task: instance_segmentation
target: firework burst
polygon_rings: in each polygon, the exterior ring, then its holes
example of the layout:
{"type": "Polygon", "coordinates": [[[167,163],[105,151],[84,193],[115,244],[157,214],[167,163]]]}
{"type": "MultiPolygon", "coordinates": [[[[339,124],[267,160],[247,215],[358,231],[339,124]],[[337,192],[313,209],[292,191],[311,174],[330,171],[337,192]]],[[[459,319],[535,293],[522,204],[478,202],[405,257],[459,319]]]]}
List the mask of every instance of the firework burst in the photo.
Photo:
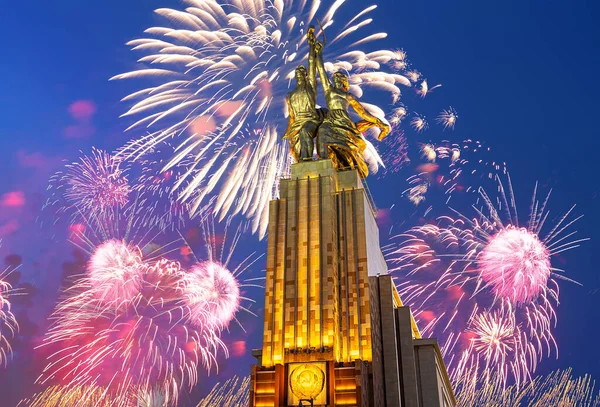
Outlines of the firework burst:
{"type": "MultiPolygon", "coordinates": [[[[307,60],[306,31],[319,18],[327,37],[324,60],[336,62],[325,64],[328,71],[344,70],[348,72],[351,92],[360,98],[366,88],[383,94],[394,104],[401,96],[400,85],[411,86],[411,80],[397,73],[406,63],[405,52],[377,49],[365,53],[359,49],[386,37],[385,33],[364,33],[373,20],[368,16],[377,6],[367,7],[346,23],[334,22],[338,9],[344,2],[335,2],[329,9],[322,9],[319,1],[251,1],[229,0],[206,2],[186,0],[190,6],[184,10],[159,9],[155,12],[173,27],[153,27],[146,30],[147,37],[129,42],[133,49],[146,55],[139,60],[144,68],[116,76],[112,79],[148,78],[159,81],[158,85],[143,89],[123,99],[134,104],[125,115],[139,118],[130,128],[146,128],[150,133],[129,143],[121,152],[121,156],[137,161],[162,143],[175,139],[176,153],[161,165],[161,172],[167,171],[191,156],[194,162],[179,177],[176,189],[180,200],[191,203],[191,210],[198,209],[209,195],[218,195],[217,215],[239,213],[253,220],[252,230],[265,236],[267,205],[276,190],[276,180],[289,171],[288,148],[278,141],[286,120],[284,96],[292,85],[294,68],[307,60]]],[[[383,118],[384,112],[376,106],[362,103],[374,114],[383,118]]]]}
{"type": "MultiPolygon", "coordinates": [[[[411,82],[416,83],[421,77],[421,73],[415,70],[411,70],[407,72],[406,71],[406,76],[408,77],[411,82]]],[[[417,93],[419,93],[418,91],[417,93]]]]}
{"type": "Polygon", "coordinates": [[[93,217],[104,216],[122,208],[129,202],[129,195],[131,191],[127,175],[127,171],[123,169],[121,161],[105,151],[93,148],[91,155],[81,157],[80,160],[66,165],[64,170],[51,177],[50,187],[56,195],[46,203],[47,207],[63,200],[67,203],[59,208],[59,212],[74,211],[71,215],[79,213],[89,218],[93,217]]]}
{"type": "Polygon", "coordinates": [[[14,289],[12,285],[8,280],[8,276],[15,270],[12,268],[8,268],[1,272],[0,273],[0,366],[6,367],[12,355],[12,349],[11,342],[19,330],[19,326],[15,317],[11,310],[11,297],[17,294],[18,290],[14,289]]]}
{"type": "Polygon", "coordinates": [[[98,246],[92,255],[88,265],[88,274],[92,287],[93,291],[103,303],[111,303],[119,306],[121,302],[127,302],[134,298],[140,291],[143,266],[141,253],[138,247],[127,243],[123,240],[111,239],[98,246]]]}
{"type": "Polygon", "coordinates": [[[17,407],[110,407],[116,405],[105,397],[105,389],[97,386],[75,386],[71,387],[63,386],[51,386],[29,399],[25,399],[20,402],[17,407]]]}
{"type": "Polygon", "coordinates": [[[192,388],[197,382],[197,370],[200,365],[209,368],[216,363],[215,354],[221,349],[226,352],[225,345],[218,339],[218,330],[209,325],[188,324],[189,314],[182,301],[184,273],[179,264],[165,259],[160,259],[154,262],[144,264],[140,292],[128,301],[121,301],[119,309],[107,308],[97,298],[94,287],[88,278],[81,279],[69,290],[68,295],[57,307],[53,315],[55,322],[46,335],[43,346],[57,350],[49,356],[49,362],[38,382],[43,385],[58,382],[67,387],[97,385],[106,389],[104,394],[114,400],[116,406],[129,406],[132,388],[147,393],[158,387],[165,396],[165,405],[176,405],[179,393],[182,387],[192,388]]]}
{"type": "Polygon", "coordinates": [[[239,305],[240,290],[238,283],[230,271],[220,263],[211,261],[205,261],[196,264],[191,268],[187,276],[186,283],[186,300],[191,311],[191,315],[192,321],[204,321],[209,320],[211,324],[222,326],[226,326],[233,318],[238,309],[239,305]]]}
{"type": "Polygon", "coordinates": [[[224,383],[217,383],[211,391],[196,407],[212,407],[217,406],[240,407],[246,407],[249,403],[250,377],[242,378],[235,376],[229,379],[224,383]]]}
{"type": "Polygon", "coordinates": [[[455,144],[448,146],[443,145],[439,146],[432,144],[422,144],[420,148],[421,156],[422,160],[417,162],[414,168],[418,173],[408,177],[407,182],[409,186],[402,194],[405,197],[416,207],[428,199],[432,192],[441,188],[446,194],[450,184],[454,184],[457,172],[453,167],[457,167],[460,156],[460,148],[455,144]]]}
{"type": "Polygon", "coordinates": [[[394,108],[391,115],[390,116],[389,121],[392,126],[396,129],[398,128],[402,120],[406,117],[407,113],[406,109],[403,105],[398,107],[394,108]]]}
{"type": "Polygon", "coordinates": [[[555,371],[546,376],[538,377],[525,386],[520,387],[515,385],[505,388],[496,384],[489,384],[474,392],[463,392],[458,395],[458,407],[544,407],[548,406],[565,407],[600,407],[600,394],[596,391],[594,382],[588,374],[582,377],[573,377],[571,369],[555,371]]]}
{"type": "Polygon", "coordinates": [[[254,315],[247,307],[242,306],[242,301],[251,304],[255,302],[252,298],[242,295],[242,290],[253,287],[264,288],[255,282],[263,278],[249,278],[240,284],[240,278],[263,256],[257,256],[253,252],[234,266],[233,255],[245,229],[242,224],[233,225],[231,219],[223,224],[216,224],[212,212],[208,211],[200,220],[201,246],[204,250],[197,254],[202,260],[195,262],[190,268],[185,278],[184,289],[184,300],[189,309],[191,322],[207,323],[222,329],[227,326],[235,317],[239,309],[254,315]]]}
{"type": "Polygon", "coordinates": [[[402,193],[416,205],[428,200],[432,202],[439,201],[450,202],[450,199],[459,193],[478,191],[473,186],[493,178],[499,173],[503,173],[507,170],[505,164],[497,162],[487,157],[491,150],[478,141],[465,140],[460,143],[452,143],[448,141],[443,141],[439,143],[426,143],[420,145],[421,155],[421,160],[416,160],[412,165],[415,174],[408,177],[406,182],[411,186],[402,193]],[[412,199],[415,193],[420,196],[418,200],[412,199]]]}
{"type": "MultiPolygon", "coordinates": [[[[436,85],[430,88],[426,79],[421,82],[421,83],[418,89],[417,90],[417,94],[419,95],[423,98],[428,94],[432,92],[433,90],[442,86],[441,84],[436,85]]],[[[419,79],[420,75],[416,73],[411,76],[411,81],[412,79],[414,83],[415,82],[419,79]]]]}
{"type": "Polygon", "coordinates": [[[447,108],[449,109],[444,109],[435,120],[443,126],[444,130],[448,128],[454,129],[458,116],[457,112],[451,107],[447,108]]]}
{"type": "Polygon", "coordinates": [[[118,407],[130,407],[133,399],[138,406],[143,394],[146,401],[156,399],[157,393],[161,397],[159,402],[151,405],[176,406],[181,391],[195,386],[198,381],[198,369],[202,367],[210,371],[215,366],[218,353],[228,354],[226,346],[220,339],[221,332],[235,316],[240,303],[239,286],[233,274],[224,269],[211,273],[188,272],[180,262],[171,260],[168,256],[172,252],[191,253],[190,249],[181,238],[160,246],[160,230],[155,236],[136,222],[144,211],[143,207],[128,207],[122,212],[117,212],[110,222],[99,222],[98,218],[83,219],[84,223],[73,229],[72,242],[91,256],[84,275],[80,277],[65,291],[64,296],[52,315],[53,324],[46,334],[41,348],[48,353],[48,364],[38,379],[38,384],[63,387],[67,393],[72,389],[83,389],[95,394],[94,388],[101,387],[102,400],[109,399],[118,407]],[[190,306],[190,282],[195,283],[194,292],[200,299],[190,306]]]}
{"type": "Polygon", "coordinates": [[[422,146],[421,151],[422,157],[426,159],[427,161],[431,162],[435,162],[437,157],[437,152],[434,146],[430,144],[426,144],[422,146]]]}
{"type": "Polygon", "coordinates": [[[401,49],[399,50],[394,51],[395,55],[395,59],[394,57],[391,62],[391,66],[395,71],[399,72],[403,72],[407,69],[408,65],[408,61],[407,63],[406,58],[407,57],[406,52],[401,49]]]}
{"type": "Polygon", "coordinates": [[[136,397],[136,407],[163,407],[168,404],[168,398],[162,390],[158,388],[157,390],[156,388],[145,391],[139,391],[136,397]]]}
{"type": "Polygon", "coordinates": [[[481,253],[478,260],[482,280],[491,287],[497,297],[507,298],[514,304],[524,304],[538,297],[546,286],[551,273],[550,252],[539,239],[537,234],[524,228],[519,228],[509,225],[492,237],[481,253]]]}
{"type": "Polygon", "coordinates": [[[473,389],[479,386],[486,386],[493,382],[506,383],[510,375],[520,378],[529,378],[529,372],[526,367],[535,357],[535,348],[529,345],[530,341],[521,329],[521,325],[517,323],[514,311],[510,303],[501,302],[501,307],[495,307],[493,311],[486,310],[474,314],[464,335],[470,342],[466,351],[458,362],[456,369],[469,374],[460,378],[460,384],[459,389],[473,389]],[[475,374],[477,370],[479,374],[475,374]]]}
{"type": "Polygon", "coordinates": [[[416,113],[410,123],[413,128],[418,132],[420,133],[426,130],[429,126],[425,116],[417,114],[416,113]]]}
{"type": "Polygon", "coordinates": [[[520,385],[529,380],[539,361],[558,351],[552,332],[556,322],[555,307],[558,303],[558,279],[567,279],[561,270],[551,266],[552,257],[564,251],[577,247],[584,239],[574,239],[575,232],[570,228],[580,217],[573,216],[574,206],[552,226],[547,228],[549,194],[540,202],[535,187],[527,227],[520,226],[509,174],[495,174],[496,194],[491,196],[480,187],[471,217],[450,208],[455,216],[440,216],[435,223],[412,228],[407,232],[394,237],[394,243],[385,249],[391,267],[399,277],[398,289],[405,303],[411,306],[424,334],[437,337],[440,341],[452,379],[458,389],[470,389],[482,383],[497,380],[505,387],[510,381],[520,385]]]}
{"type": "Polygon", "coordinates": [[[422,203],[426,199],[426,195],[428,191],[429,187],[429,183],[420,179],[422,178],[417,176],[413,176],[408,179],[409,184],[409,188],[403,191],[403,196],[406,196],[410,202],[417,206],[422,203]]]}
{"type": "Polygon", "coordinates": [[[132,177],[132,189],[135,193],[140,205],[146,208],[141,224],[145,227],[156,228],[163,230],[169,229],[173,231],[184,228],[188,221],[194,216],[190,214],[191,204],[178,200],[175,191],[175,187],[179,179],[187,170],[191,163],[191,159],[184,159],[176,165],[165,171],[159,171],[163,164],[162,157],[167,156],[174,153],[174,148],[166,143],[135,162],[127,161],[127,168],[132,177]]]}

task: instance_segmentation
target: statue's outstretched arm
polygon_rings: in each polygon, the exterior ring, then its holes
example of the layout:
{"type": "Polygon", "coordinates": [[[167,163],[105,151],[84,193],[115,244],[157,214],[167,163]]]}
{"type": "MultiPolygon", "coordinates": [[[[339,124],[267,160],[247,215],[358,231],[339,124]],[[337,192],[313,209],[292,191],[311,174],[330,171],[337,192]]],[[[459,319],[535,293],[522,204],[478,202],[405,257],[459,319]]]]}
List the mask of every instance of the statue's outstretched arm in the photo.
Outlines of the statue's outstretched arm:
{"type": "Polygon", "coordinates": [[[307,36],[309,46],[308,65],[308,81],[316,95],[317,90],[316,71],[316,50],[315,52],[316,39],[314,33],[314,27],[311,26],[308,31],[307,36]]]}
{"type": "Polygon", "coordinates": [[[372,127],[377,127],[382,130],[378,138],[380,141],[389,134],[390,130],[390,126],[382,121],[382,120],[370,114],[360,103],[356,98],[349,93],[347,100],[352,107],[358,114],[363,120],[356,124],[359,131],[363,132],[372,127]]]}
{"type": "Polygon", "coordinates": [[[333,86],[328,76],[324,66],[322,51],[323,45],[318,41],[315,46],[316,59],[316,63],[318,72],[323,88],[325,95],[327,95],[333,86]]]}
{"type": "Polygon", "coordinates": [[[287,128],[282,138],[285,139],[285,138],[289,138],[289,133],[295,120],[295,118],[294,113],[291,106],[291,102],[289,97],[286,97],[286,103],[289,115],[288,127],[287,128]]]}

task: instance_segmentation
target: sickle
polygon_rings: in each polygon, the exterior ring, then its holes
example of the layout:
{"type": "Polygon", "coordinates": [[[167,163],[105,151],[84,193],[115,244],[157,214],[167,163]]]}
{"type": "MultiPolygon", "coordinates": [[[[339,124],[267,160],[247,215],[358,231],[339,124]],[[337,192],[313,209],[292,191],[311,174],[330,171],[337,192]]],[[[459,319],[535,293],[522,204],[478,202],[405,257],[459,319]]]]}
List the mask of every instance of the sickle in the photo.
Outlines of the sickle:
{"type": "Polygon", "coordinates": [[[326,38],[325,34],[324,29],[319,19],[317,17],[316,19],[318,24],[321,30],[321,31],[323,38],[323,46],[327,45],[326,44],[326,38]]]}

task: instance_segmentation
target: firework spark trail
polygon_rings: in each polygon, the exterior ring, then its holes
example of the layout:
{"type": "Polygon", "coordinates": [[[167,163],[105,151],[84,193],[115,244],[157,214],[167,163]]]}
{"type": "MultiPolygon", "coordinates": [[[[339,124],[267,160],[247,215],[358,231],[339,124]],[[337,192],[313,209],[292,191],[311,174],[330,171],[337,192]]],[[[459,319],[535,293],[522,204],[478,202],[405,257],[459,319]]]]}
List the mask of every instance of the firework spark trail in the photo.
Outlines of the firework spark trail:
{"type": "Polygon", "coordinates": [[[55,174],[51,177],[49,189],[53,191],[53,197],[49,198],[44,207],[49,207],[58,204],[64,200],[66,204],[58,208],[58,213],[71,211],[71,215],[82,213],[89,217],[105,216],[115,210],[123,208],[129,201],[130,188],[126,169],[123,168],[120,160],[105,151],[94,148],[90,156],[84,155],[77,161],[66,165],[64,171],[55,174]]]}
{"type": "Polygon", "coordinates": [[[21,400],[17,407],[114,407],[115,403],[111,400],[105,397],[105,389],[97,386],[76,386],[72,387],[62,386],[50,386],[42,392],[38,393],[31,398],[21,400]]]}
{"type": "Polygon", "coordinates": [[[548,225],[548,196],[539,202],[536,187],[526,228],[519,224],[509,173],[505,177],[497,173],[494,178],[497,194],[491,195],[480,188],[470,216],[450,208],[455,217],[440,216],[435,223],[415,227],[393,238],[393,244],[384,249],[392,271],[396,273],[399,291],[405,303],[411,306],[424,334],[439,338],[452,379],[457,389],[471,389],[479,384],[497,380],[504,386],[511,382],[521,384],[529,381],[539,361],[558,351],[552,332],[556,322],[555,307],[558,303],[558,279],[568,279],[562,275],[563,271],[551,266],[551,258],[562,251],[574,248],[587,239],[575,239],[572,225],[581,217],[574,217],[572,208],[552,226],[548,225]],[[494,346],[483,346],[492,342],[494,346]]]}
{"type": "Polygon", "coordinates": [[[117,239],[110,239],[99,245],[92,255],[88,265],[88,273],[93,292],[103,304],[112,304],[118,307],[125,303],[130,301],[140,292],[142,276],[145,267],[142,261],[142,255],[138,247],[117,239]]]}
{"type": "Polygon", "coordinates": [[[178,201],[175,191],[176,182],[187,170],[188,166],[192,163],[190,159],[184,159],[167,171],[160,171],[161,163],[161,157],[171,154],[175,151],[169,144],[163,144],[161,149],[155,149],[152,154],[148,154],[135,162],[126,162],[127,168],[132,177],[132,190],[135,194],[141,206],[146,208],[142,223],[143,227],[157,227],[161,230],[177,230],[185,226],[187,221],[191,219],[190,212],[191,204],[178,201]]]}
{"type": "Polygon", "coordinates": [[[447,108],[449,109],[444,109],[435,120],[443,126],[444,130],[448,128],[453,130],[455,126],[458,116],[457,112],[451,107],[447,108]]]}
{"type": "Polygon", "coordinates": [[[423,132],[423,131],[427,130],[428,126],[429,126],[425,116],[417,114],[416,113],[410,123],[413,128],[419,133],[423,132]]]}
{"type": "Polygon", "coordinates": [[[159,389],[152,389],[148,391],[138,390],[139,391],[131,390],[128,396],[118,400],[111,399],[111,397],[107,397],[107,389],[96,385],[90,385],[86,386],[52,386],[39,393],[35,394],[32,398],[21,400],[17,407],[113,407],[117,406],[132,407],[164,407],[169,404],[164,393],[159,389]]]}
{"type": "MultiPolygon", "coordinates": [[[[181,252],[183,241],[178,239],[163,246],[154,243],[161,231],[156,234],[135,222],[144,209],[133,206],[119,212],[107,223],[98,218],[82,219],[81,228],[75,228],[71,241],[90,255],[86,274],[75,281],[73,286],[65,291],[64,296],[52,315],[54,322],[46,334],[41,348],[48,352],[48,363],[37,382],[43,385],[60,385],[68,389],[102,387],[104,396],[114,401],[114,406],[129,407],[133,396],[131,392],[134,388],[138,397],[145,394],[149,401],[157,391],[164,399],[162,406],[175,405],[183,388],[191,389],[198,383],[198,367],[215,368],[217,352],[229,353],[220,338],[221,331],[227,327],[246,298],[241,296],[236,277],[253,264],[253,257],[249,256],[231,272],[225,267],[231,260],[235,243],[217,271],[205,267],[207,263],[219,258],[208,257],[192,268],[192,273],[185,270],[179,263],[164,257],[175,251],[181,252]],[[201,268],[203,272],[194,272],[195,268],[201,268]]],[[[239,233],[234,238],[239,241],[239,233]]]]}
{"type": "Polygon", "coordinates": [[[408,160],[408,144],[403,130],[397,127],[394,133],[393,137],[386,137],[381,143],[383,146],[381,159],[386,165],[383,171],[378,172],[378,177],[383,177],[388,174],[396,173],[402,169],[408,160]]]}
{"type": "Polygon", "coordinates": [[[221,327],[227,326],[234,316],[239,306],[240,289],[238,283],[230,272],[224,266],[216,262],[206,261],[197,264],[192,267],[187,275],[185,293],[187,302],[190,309],[192,321],[204,321],[208,318],[211,324],[221,327]]]}
{"type": "Polygon", "coordinates": [[[421,144],[421,160],[413,163],[416,174],[410,176],[407,180],[409,187],[402,194],[416,205],[426,201],[435,201],[439,200],[448,202],[458,192],[478,192],[472,185],[479,185],[485,179],[492,179],[498,174],[506,175],[506,167],[504,163],[498,163],[487,156],[490,150],[478,141],[465,140],[459,144],[446,141],[434,144],[421,144]]]}
{"type": "Polygon", "coordinates": [[[558,370],[548,375],[538,377],[526,385],[521,387],[514,385],[506,388],[495,383],[489,384],[474,392],[462,392],[457,395],[459,407],[546,407],[550,406],[557,407],[600,407],[600,393],[595,390],[595,383],[589,375],[574,378],[570,369],[566,370],[558,370]]]}
{"type": "Polygon", "coordinates": [[[235,226],[230,217],[226,222],[217,224],[212,211],[207,211],[200,220],[200,227],[204,251],[198,255],[204,260],[198,261],[189,269],[184,279],[184,300],[188,307],[190,320],[192,324],[197,320],[206,321],[220,329],[224,328],[234,319],[243,330],[242,324],[234,317],[239,310],[255,315],[247,306],[242,305],[242,301],[253,305],[256,301],[248,296],[242,295],[242,291],[251,288],[265,288],[256,282],[264,278],[250,278],[240,282],[241,276],[247,273],[250,269],[263,255],[257,256],[255,252],[248,255],[233,268],[233,256],[245,230],[241,223],[235,226]]]}
{"type": "Polygon", "coordinates": [[[47,354],[48,364],[38,379],[39,384],[49,387],[47,397],[52,398],[54,393],[74,396],[82,390],[94,395],[102,394],[101,400],[110,399],[115,407],[129,407],[145,405],[175,406],[183,389],[189,390],[197,384],[199,367],[209,370],[217,366],[216,356],[221,352],[228,357],[228,351],[220,336],[233,319],[240,324],[236,317],[238,310],[250,311],[241,302],[254,302],[245,296],[242,289],[257,286],[251,278],[240,284],[238,280],[259,258],[252,253],[240,262],[232,258],[244,230],[241,224],[234,228],[231,218],[223,224],[216,224],[211,210],[200,211],[201,255],[197,258],[183,236],[162,246],[158,244],[162,230],[154,231],[144,226],[143,215],[147,210],[136,201],[122,211],[116,211],[109,221],[96,217],[88,219],[82,214],[77,228],[73,228],[71,242],[90,256],[85,275],[80,277],[67,289],[52,315],[53,323],[40,346],[47,354]],[[190,268],[168,258],[177,251],[187,263],[194,262],[190,268]],[[223,234],[217,235],[217,228],[224,228],[223,234]]]}
{"type": "Polygon", "coordinates": [[[218,336],[218,329],[207,323],[190,325],[187,321],[189,317],[187,307],[181,302],[183,271],[177,263],[162,259],[146,266],[141,283],[141,292],[129,301],[120,303],[118,310],[105,307],[87,278],[80,279],[69,291],[68,296],[57,307],[52,317],[56,321],[45,336],[43,346],[57,350],[49,356],[49,363],[38,380],[42,385],[58,382],[69,387],[78,386],[99,385],[107,389],[107,397],[111,397],[120,406],[127,406],[132,387],[146,391],[159,386],[166,396],[167,405],[176,405],[179,393],[183,387],[192,388],[197,382],[197,370],[200,365],[209,368],[216,363],[215,355],[220,350],[227,351],[218,336]]]}
{"type": "Polygon", "coordinates": [[[18,290],[13,288],[12,284],[8,282],[7,278],[15,269],[10,267],[0,272],[0,366],[6,367],[12,356],[12,349],[11,342],[19,330],[19,326],[15,317],[11,310],[11,297],[18,294],[18,290]]]}
{"type": "MultiPolygon", "coordinates": [[[[423,98],[428,94],[432,92],[433,90],[442,86],[441,84],[436,85],[430,88],[428,84],[427,80],[423,80],[417,90],[417,94],[421,96],[423,98]]],[[[417,73],[408,77],[410,77],[413,82],[417,81],[420,75],[417,73]]]]}
{"type": "MultiPolygon", "coordinates": [[[[345,24],[333,19],[343,2],[338,1],[325,10],[317,0],[302,1],[286,0],[273,2],[261,0],[249,1],[229,0],[205,2],[188,0],[186,10],[158,9],[156,13],[168,21],[168,25],[146,29],[146,37],[128,42],[133,49],[145,54],[139,61],[143,68],[116,76],[111,79],[151,78],[162,83],[137,91],[123,99],[133,106],[123,115],[139,118],[129,129],[147,128],[150,133],[131,142],[122,149],[121,155],[129,160],[138,160],[162,143],[176,140],[176,153],[162,165],[161,171],[167,171],[187,157],[193,157],[194,162],[185,173],[179,176],[178,198],[197,209],[210,194],[219,196],[218,216],[239,213],[253,220],[252,231],[265,236],[267,203],[272,197],[277,179],[289,171],[288,148],[277,140],[286,123],[284,96],[292,85],[294,68],[307,60],[308,48],[305,37],[309,25],[319,16],[328,38],[324,58],[328,72],[343,70],[348,71],[351,92],[360,98],[366,89],[384,94],[392,103],[397,103],[401,95],[400,86],[411,86],[411,80],[396,72],[406,67],[405,52],[380,49],[365,53],[361,48],[386,37],[385,33],[364,33],[373,21],[368,14],[377,7],[369,6],[345,24]]],[[[384,117],[384,112],[375,105],[364,104],[375,116],[384,117]]]]}
{"type": "Polygon", "coordinates": [[[213,407],[217,406],[240,407],[246,407],[249,403],[250,377],[242,378],[235,376],[229,379],[224,384],[217,383],[211,391],[196,407],[213,407]]]}

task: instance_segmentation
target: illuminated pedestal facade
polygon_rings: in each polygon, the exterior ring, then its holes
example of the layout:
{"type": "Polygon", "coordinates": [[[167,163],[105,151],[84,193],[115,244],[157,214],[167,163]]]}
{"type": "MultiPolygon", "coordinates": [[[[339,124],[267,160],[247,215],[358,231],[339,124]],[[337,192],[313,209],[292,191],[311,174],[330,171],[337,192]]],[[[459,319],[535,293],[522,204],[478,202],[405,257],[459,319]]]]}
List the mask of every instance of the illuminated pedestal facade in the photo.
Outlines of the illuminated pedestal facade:
{"type": "MultiPolygon", "coordinates": [[[[400,334],[397,314],[403,307],[390,278],[379,245],[378,231],[374,215],[357,171],[336,171],[329,159],[293,164],[291,178],[280,182],[280,199],[270,202],[269,217],[263,349],[255,352],[259,363],[252,367],[250,402],[251,407],[276,407],[305,405],[326,406],[412,406],[402,395],[403,374],[408,368],[402,366],[400,334]]],[[[413,350],[413,340],[419,340],[419,334],[408,310],[409,323],[408,342],[413,350]]],[[[445,406],[441,404],[413,404],[417,406],[445,406]]],[[[419,381],[415,376],[416,387],[419,381]]]]}

